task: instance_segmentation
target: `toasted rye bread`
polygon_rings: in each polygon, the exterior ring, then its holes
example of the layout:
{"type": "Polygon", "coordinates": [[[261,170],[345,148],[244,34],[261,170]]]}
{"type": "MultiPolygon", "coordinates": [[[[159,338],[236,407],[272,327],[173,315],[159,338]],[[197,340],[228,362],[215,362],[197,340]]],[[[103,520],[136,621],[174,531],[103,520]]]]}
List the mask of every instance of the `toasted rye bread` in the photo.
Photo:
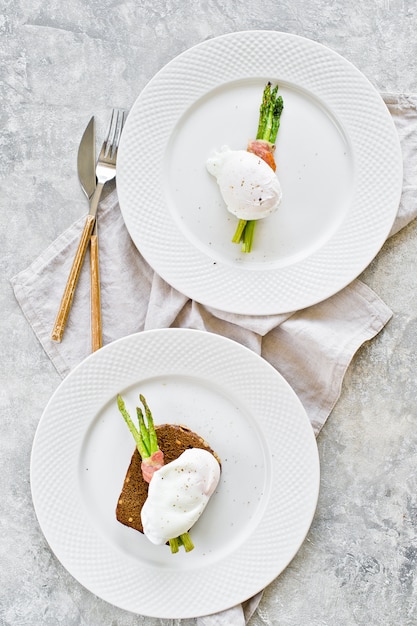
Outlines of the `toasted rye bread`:
{"type": "MultiPolygon", "coordinates": [[[[148,485],[143,479],[141,469],[141,458],[136,448],[130,462],[116,508],[116,517],[119,522],[143,533],[143,529],[141,521],[141,513],[142,507],[147,497],[148,485]]],[[[220,464],[219,457],[200,436],[186,427],[172,424],[163,424],[155,427],[159,446],[164,454],[164,463],[166,464],[176,459],[186,450],[192,448],[199,448],[204,449],[212,453],[220,464]]]]}

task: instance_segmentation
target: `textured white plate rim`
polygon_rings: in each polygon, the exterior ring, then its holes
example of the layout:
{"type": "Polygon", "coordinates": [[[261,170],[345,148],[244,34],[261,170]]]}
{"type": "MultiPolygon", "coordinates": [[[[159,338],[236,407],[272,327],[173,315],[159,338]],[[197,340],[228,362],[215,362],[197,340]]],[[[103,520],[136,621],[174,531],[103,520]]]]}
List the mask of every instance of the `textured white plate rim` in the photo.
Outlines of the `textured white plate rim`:
{"type": "MultiPolygon", "coordinates": [[[[229,339],[201,331],[185,329],[163,329],[143,332],[121,339],[91,355],[71,372],[51,397],[39,423],[33,443],[30,472],[33,503],[40,526],[52,550],[63,565],[82,585],[101,598],[125,610],[160,618],[186,618],[220,611],[245,600],[271,582],[290,562],[303,542],[313,519],[319,491],[319,462],[316,442],[306,414],[294,392],[272,366],[247,348],[229,339]],[[140,382],[132,371],[135,365],[140,369],[138,350],[150,355],[155,348],[158,353],[151,367],[158,371],[157,361],[167,358],[164,346],[168,346],[168,361],[179,359],[184,347],[190,352],[192,367],[218,384],[226,384],[231,364],[237,363],[238,378],[243,373],[242,383],[230,375],[229,382],[248,404],[252,402],[251,396],[256,396],[250,410],[268,408],[258,426],[271,445],[282,449],[289,466],[284,472],[273,454],[268,461],[270,468],[270,495],[264,494],[259,522],[238,548],[224,558],[208,564],[198,562],[188,569],[162,568],[130,558],[116,549],[97,529],[84,509],[77,469],[84,438],[93,416],[86,422],[85,415],[109,401],[123,382],[126,387],[140,382]],[[289,415],[280,416],[280,433],[272,426],[278,408],[270,409],[270,402],[275,407],[287,408],[289,415]],[[281,504],[285,537],[275,527],[282,514],[276,501],[276,493],[285,494],[281,504]],[[201,353],[213,350],[213,360],[207,367],[202,364],[201,353]],[[220,374],[213,370],[220,356],[220,374]],[[128,371],[120,372],[125,357],[128,371]],[[180,591],[185,588],[190,592],[185,595],[180,591]],[[288,496],[290,505],[284,503],[288,496]],[[276,534],[271,544],[267,542],[276,534]]],[[[173,363],[161,365],[162,373],[174,372],[173,363]]],[[[142,368],[138,379],[145,375],[142,368]]]]}
{"type": "Polygon", "coordinates": [[[246,314],[271,314],[297,310],[324,300],[346,286],[366,268],[386,240],[397,212],[402,186],[402,160],[399,140],[391,117],[380,95],[358,69],[337,53],[317,42],[287,33],[255,30],[226,34],[198,44],[173,59],[154,76],[138,97],[129,115],[119,151],[117,178],[121,211],[133,241],[154,270],[175,288],[203,304],[230,312],[246,314]],[[251,267],[249,261],[235,263],[232,267],[198,248],[193,240],[182,233],[166,205],[161,178],[164,155],[179,118],[199,99],[212,90],[239,80],[254,80],[257,76],[291,82],[295,88],[306,89],[317,97],[340,124],[352,149],[355,182],[348,214],[332,237],[317,250],[289,266],[268,268],[251,267]],[[289,49],[292,53],[286,57],[286,68],[281,67],[276,56],[289,49]],[[153,125],[150,114],[157,115],[158,107],[163,108],[163,118],[153,125]],[[252,57],[244,56],[249,48],[252,57]],[[168,94],[160,93],[163,85],[168,94]]]}

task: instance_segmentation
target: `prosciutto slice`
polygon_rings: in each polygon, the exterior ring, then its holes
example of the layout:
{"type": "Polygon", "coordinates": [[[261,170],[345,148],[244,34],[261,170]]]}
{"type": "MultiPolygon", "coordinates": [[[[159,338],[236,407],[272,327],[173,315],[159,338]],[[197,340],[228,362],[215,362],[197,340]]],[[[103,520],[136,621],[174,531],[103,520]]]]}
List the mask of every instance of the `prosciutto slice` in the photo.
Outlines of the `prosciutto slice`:
{"type": "Polygon", "coordinates": [[[161,468],[164,464],[164,457],[163,453],[160,449],[155,452],[149,457],[142,460],[141,467],[143,478],[149,484],[151,480],[154,473],[161,468]]]}
{"type": "Polygon", "coordinates": [[[259,157],[263,160],[272,168],[275,173],[276,170],[276,165],[273,153],[274,153],[275,149],[275,144],[271,144],[269,141],[256,139],[258,140],[251,140],[248,144],[247,151],[253,153],[259,157]]]}

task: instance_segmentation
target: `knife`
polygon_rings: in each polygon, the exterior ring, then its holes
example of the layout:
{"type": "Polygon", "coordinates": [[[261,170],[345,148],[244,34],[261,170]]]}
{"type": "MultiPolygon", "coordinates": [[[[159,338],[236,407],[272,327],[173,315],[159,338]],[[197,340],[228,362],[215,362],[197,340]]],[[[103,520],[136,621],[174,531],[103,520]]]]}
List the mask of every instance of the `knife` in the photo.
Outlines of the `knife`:
{"type": "MultiPolygon", "coordinates": [[[[97,215],[90,238],[90,278],[91,300],[91,322],[92,348],[93,352],[102,347],[102,334],[100,284],[97,221],[97,215]]],[[[95,121],[93,115],[85,130],[79,146],[77,161],[79,179],[83,190],[88,199],[91,200],[96,187],[96,156],[95,133],[95,121]]]]}
{"type": "MultiPolygon", "coordinates": [[[[95,222],[95,216],[88,215],[86,221],[62,298],[51,336],[53,341],[61,341],[64,330],[71,306],[86,250],[88,246],[95,222]]],[[[90,200],[93,196],[96,185],[95,162],[95,126],[94,117],[92,117],[89,122],[83,134],[78,151],[77,162],[80,179],[83,190],[90,200]]]]}

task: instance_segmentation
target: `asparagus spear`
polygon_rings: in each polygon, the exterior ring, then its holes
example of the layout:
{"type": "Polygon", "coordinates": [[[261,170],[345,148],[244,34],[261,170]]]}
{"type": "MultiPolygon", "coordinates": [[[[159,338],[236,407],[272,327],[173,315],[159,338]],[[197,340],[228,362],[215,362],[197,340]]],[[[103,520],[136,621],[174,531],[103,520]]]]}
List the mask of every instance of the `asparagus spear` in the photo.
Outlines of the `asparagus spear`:
{"type": "MultiPolygon", "coordinates": [[[[267,141],[274,145],[279,128],[281,115],[283,108],[283,98],[278,93],[278,85],[272,88],[272,84],[268,82],[264,89],[259,114],[259,118],[256,139],[267,141]]],[[[238,243],[242,242],[242,251],[246,253],[251,252],[256,220],[246,220],[240,219],[231,242],[238,243]]]]}
{"type": "Polygon", "coordinates": [[[149,444],[150,455],[151,454],[159,449],[156,432],[155,429],[152,414],[143,395],[140,395],[140,399],[144,407],[148,426],[149,444]]]}
{"type": "Polygon", "coordinates": [[[118,408],[122,415],[127,425],[135,440],[138,451],[142,459],[149,458],[149,451],[141,433],[141,428],[139,432],[131,419],[129,414],[125,406],[124,400],[120,394],[118,394],[117,399],[118,408]]]}
{"type": "MultiPolygon", "coordinates": [[[[153,472],[160,468],[163,464],[163,454],[159,447],[152,414],[144,396],[139,395],[145,411],[146,423],[140,406],[136,408],[138,420],[139,431],[133,422],[127,410],[122,396],[118,393],[117,398],[118,408],[135,440],[138,451],[142,459],[142,472],[146,481],[150,482],[153,472]]],[[[179,537],[168,540],[172,553],[177,553],[181,544],[187,553],[195,547],[188,532],[181,534],[179,537]]]]}

